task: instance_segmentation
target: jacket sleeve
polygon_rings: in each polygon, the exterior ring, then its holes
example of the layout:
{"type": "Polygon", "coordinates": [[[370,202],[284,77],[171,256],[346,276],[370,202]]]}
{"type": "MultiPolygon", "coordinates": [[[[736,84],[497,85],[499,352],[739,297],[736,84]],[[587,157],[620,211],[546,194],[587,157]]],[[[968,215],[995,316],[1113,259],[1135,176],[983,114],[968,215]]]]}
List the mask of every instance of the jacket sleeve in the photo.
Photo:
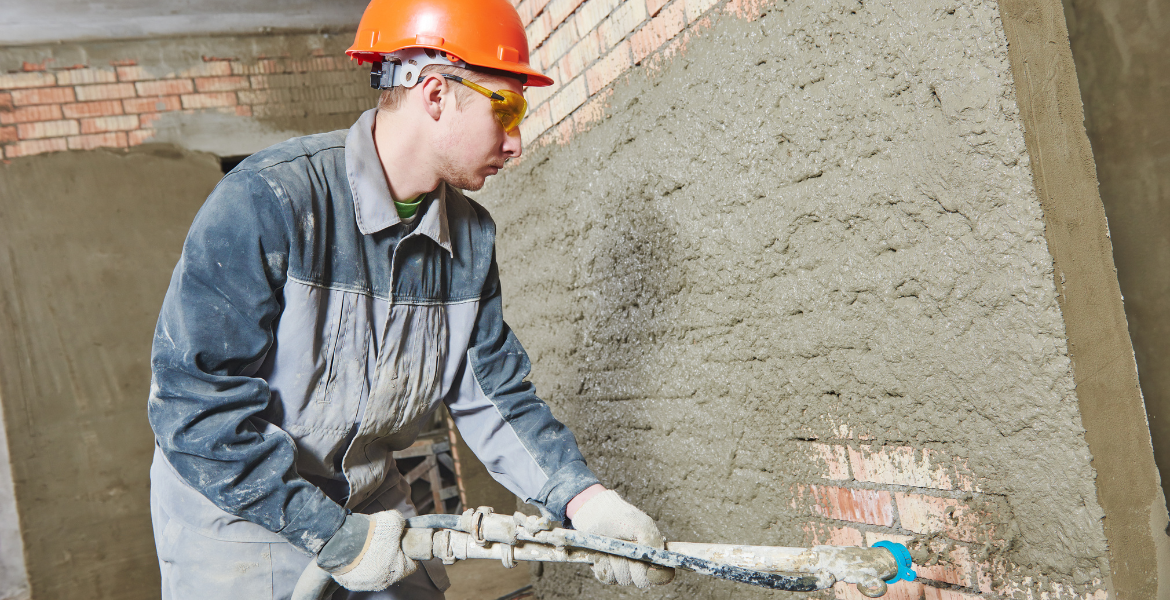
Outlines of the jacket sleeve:
{"type": "Polygon", "coordinates": [[[534,386],[526,380],[532,366],[525,351],[502,317],[502,305],[498,269],[493,252],[492,259],[460,381],[447,402],[448,408],[461,434],[495,479],[512,492],[555,520],[565,521],[565,509],[570,500],[582,491],[599,481],[586,464],[572,432],[554,417],[546,403],[536,396],[534,386]]]}
{"type": "Polygon", "coordinates": [[[298,474],[295,467],[296,447],[287,433],[257,417],[270,404],[270,389],[263,379],[252,377],[273,344],[273,329],[281,310],[278,290],[284,285],[288,261],[290,221],[272,187],[256,172],[238,171],[226,176],[213,192],[194,220],[169,286],[155,331],[151,360],[152,382],[147,414],[158,444],[168,462],[183,480],[223,510],[276,532],[301,549],[315,554],[340,526],[346,511],[298,474]]]}

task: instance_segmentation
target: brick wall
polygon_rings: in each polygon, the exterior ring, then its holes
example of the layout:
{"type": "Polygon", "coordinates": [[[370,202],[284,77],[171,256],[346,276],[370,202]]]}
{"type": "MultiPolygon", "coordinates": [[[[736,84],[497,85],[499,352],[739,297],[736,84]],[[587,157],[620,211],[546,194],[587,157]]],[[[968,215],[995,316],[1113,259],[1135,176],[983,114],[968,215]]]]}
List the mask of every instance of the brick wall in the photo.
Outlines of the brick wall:
{"type": "Polygon", "coordinates": [[[667,58],[684,47],[689,37],[708,27],[714,14],[724,12],[747,18],[756,17],[768,2],[760,0],[520,0],[515,4],[527,31],[533,66],[554,79],[554,86],[530,89],[527,94],[530,105],[529,115],[522,127],[523,139],[542,145],[551,142],[563,142],[602,117],[607,87],[634,66],[667,58]]]}
{"type": "Polygon", "coordinates": [[[372,106],[364,69],[340,56],[325,55],[320,49],[308,58],[264,57],[248,59],[207,57],[188,68],[168,72],[139,65],[135,59],[113,60],[106,64],[59,67],[52,60],[37,64],[25,62],[22,71],[0,74],[0,149],[5,159],[66,150],[88,150],[101,147],[126,148],[149,142],[155,135],[157,122],[168,115],[215,111],[242,117],[273,118],[342,114],[364,111],[372,106]]]}
{"type": "MultiPolygon", "coordinates": [[[[914,551],[919,582],[895,584],[888,598],[968,600],[1003,591],[1003,565],[977,560],[987,547],[995,547],[1005,535],[987,524],[995,520],[981,518],[986,510],[994,510],[1001,500],[998,496],[981,494],[965,461],[931,449],[919,449],[902,445],[878,445],[865,440],[838,439],[808,442],[808,459],[820,472],[820,479],[796,486],[794,507],[803,506],[813,518],[806,524],[807,544],[869,546],[883,539],[908,544],[914,551]]],[[[853,586],[838,584],[835,591],[838,598],[863,599],[853,586]]]]}

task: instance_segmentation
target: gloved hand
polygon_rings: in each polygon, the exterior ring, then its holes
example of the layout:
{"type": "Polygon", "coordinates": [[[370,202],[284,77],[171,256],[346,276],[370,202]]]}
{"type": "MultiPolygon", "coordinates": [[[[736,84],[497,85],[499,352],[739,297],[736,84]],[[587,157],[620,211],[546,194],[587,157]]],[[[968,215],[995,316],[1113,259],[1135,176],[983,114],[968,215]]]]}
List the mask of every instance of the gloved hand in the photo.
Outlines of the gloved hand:
{"type": "Polygon", "coordinates": [[[382,591],[418,570],[418,563],[404,555],[401,545],[404,534],[406,521],[402,514],[394,509],[369,515],[355,514],[348,515],[340,528],[321,550],[317,558],[317,565],[330,573],[338,584],[351,591],[382,591]]]}
{"type": "MultiPolygon", "coordinates": [[[[615,538],[661,549],[665,548],[664,540],[653,520],[647,515],[624,500],[615,491],[607,490],[597,494],[585,502],[571,518],[574,528],[582,532],[615,538]]],[[[640,588],[666,584],[673,580],[674,568],[662,567],[628,559],[606,555],[593,566],[593,573],[598,580],[605,584],[634,585],[640,588]]]]}

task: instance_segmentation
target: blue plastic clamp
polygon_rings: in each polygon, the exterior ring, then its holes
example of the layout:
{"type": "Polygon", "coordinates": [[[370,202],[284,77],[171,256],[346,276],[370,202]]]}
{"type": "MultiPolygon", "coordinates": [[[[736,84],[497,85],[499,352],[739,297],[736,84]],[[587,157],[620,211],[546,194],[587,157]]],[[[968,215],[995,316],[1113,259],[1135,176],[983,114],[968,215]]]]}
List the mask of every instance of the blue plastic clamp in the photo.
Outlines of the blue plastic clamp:
{"type": "Polygon", "coordinates": [[[881,541],[872,545],[872,547],[880,547],[889,551],[894,557],[898,567],[898,572],[890,579],[884,581],[888,584],[892,584],[900,580],[909,581],[915,580],[917,576],[916,572],[912,570],[912,560],[909,552],[906,546],[899,543],[887,541],[881,541]]]}

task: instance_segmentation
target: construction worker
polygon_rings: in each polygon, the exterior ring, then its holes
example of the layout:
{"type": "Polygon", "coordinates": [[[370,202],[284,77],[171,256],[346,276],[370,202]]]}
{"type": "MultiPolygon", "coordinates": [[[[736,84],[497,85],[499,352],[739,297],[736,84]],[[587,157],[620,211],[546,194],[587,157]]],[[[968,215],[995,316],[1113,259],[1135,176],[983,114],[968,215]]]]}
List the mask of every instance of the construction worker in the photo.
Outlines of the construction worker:
{"type": "MultiPolygon", "coordinates": [[[[553,83],[529,65],[527,40],[520,19],[508,0],[372,0],[348,56],[373,65],[373,85],[383,90],[378,107],[363,114],[349,130],[296,138],[254,154],[222,179],[194,220],[164,301],[154,339],[148,416],[157,440],[152,470],[151,508],[165,600],[288,598],[301,571],[313,560],[345,587],[334,598],[434,599],[449,585],[441,564],[430,560],[420,567],[400,550],[405,518],[415,514],[406,485],[391,454],[412,444],[422,423],[444,402],[467,442],[499,482],[554,520],[569,520],[577,529],[663,548],[663,539],[651,518],[603,487],[587,466],[573,436],[525,381],[531,364],[504,319],[494,246],[495,223],[483,207],[464,196],[522,152],[518,125],[525,112],[524,87],[553,83]]],[[[670,582],[674,571],[614,557],[593,567],[601,581],[644,587],[670,582]]]]}

